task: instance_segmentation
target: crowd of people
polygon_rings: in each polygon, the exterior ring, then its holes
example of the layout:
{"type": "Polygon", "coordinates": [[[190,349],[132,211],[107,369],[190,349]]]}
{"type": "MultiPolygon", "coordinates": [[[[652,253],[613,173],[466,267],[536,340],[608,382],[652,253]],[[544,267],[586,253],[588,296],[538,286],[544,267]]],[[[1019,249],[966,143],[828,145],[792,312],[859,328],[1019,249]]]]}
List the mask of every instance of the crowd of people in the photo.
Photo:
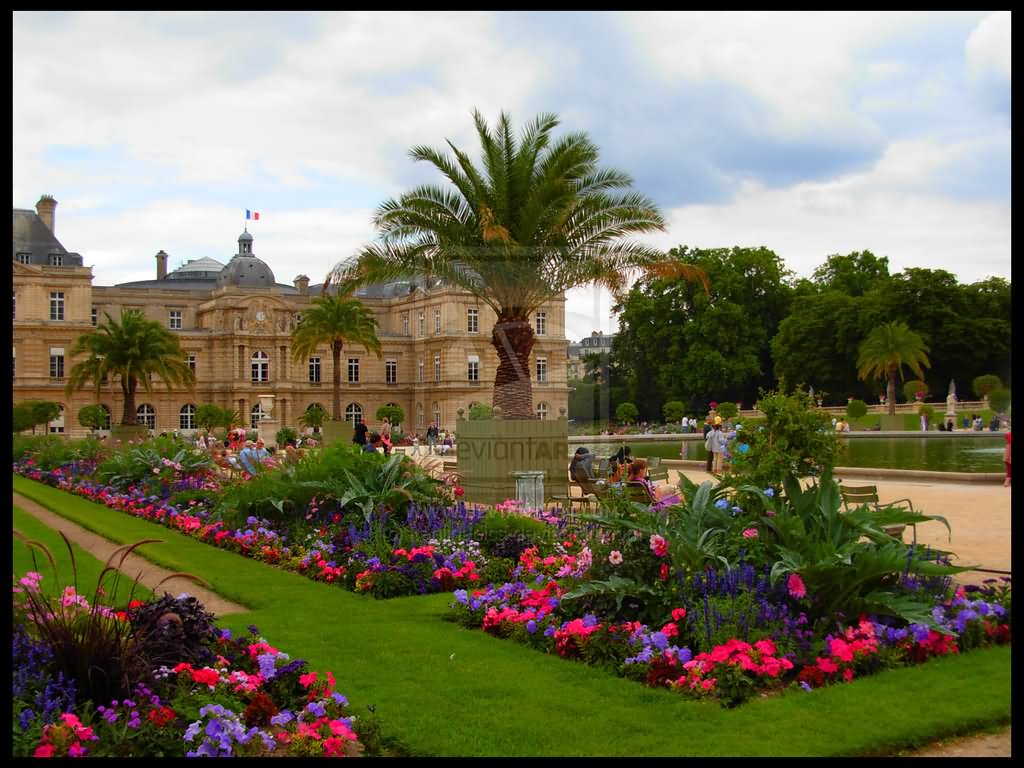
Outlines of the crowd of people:
{"type": "MultiPolygon", "coordinates": [[[[391,433],[392,427],[389,419],[384,417],[380,430],[371,432],[368,426],[362,422],[355,424],[352,441],[366,452],[381,451],[386,455],[391,455],[394,447],[391,433]]],[[[409,455],[414,456],[441,454],[443,457],[453,450],[455,443],[453,434],[447,430],[437,426],[436,422],[431,422],[425,433],[427,444],[425,452],[421,452],[421,443],[419,434],[415,432],[409,436],[411,447],[409,455]]]]}

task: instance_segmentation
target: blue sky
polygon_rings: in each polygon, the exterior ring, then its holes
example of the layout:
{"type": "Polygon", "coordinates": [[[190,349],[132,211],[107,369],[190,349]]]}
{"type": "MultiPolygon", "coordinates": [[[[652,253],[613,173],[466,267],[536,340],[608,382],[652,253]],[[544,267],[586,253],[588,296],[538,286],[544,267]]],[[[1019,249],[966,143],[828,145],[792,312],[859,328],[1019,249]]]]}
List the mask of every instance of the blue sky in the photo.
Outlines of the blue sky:
{"type": "MultiPolygon", "coordinates": [[[[443,147],[445,138],[473,151],[471,109],[479,108],[491,120],[506,109],[520,125],[542,110],[558,113],[565,131],[586,131],[602,150],[602,163],[628,172],[666,215],[667,231],[648,239],[660,247],[768,246],[798,275],[808,275],[831,254],[867,249],[889,258],[892,271],[921,266],[949,269],[963,282],[1010,275],[1010,13],[978,12],[730,12],[384,13],[22,12],[14,13],[13,204],[30,209],[43,192],[57,198],[56,234],[67,248],[82,253],[101,285],[152,277],[158,249],[171,254],[171,267],[195,257],[231,258],[247,207],[261,211],[254,249],[285,283],[302,271],[318,283],[331,266],[374,238],[370,217],[378,203],[418,182],[439,180],[407,157],[413,144],[443,147]]],[[[614,327],[606,294],[583,289],[569,295],[567,326],[571,338],[614,327]]]]}

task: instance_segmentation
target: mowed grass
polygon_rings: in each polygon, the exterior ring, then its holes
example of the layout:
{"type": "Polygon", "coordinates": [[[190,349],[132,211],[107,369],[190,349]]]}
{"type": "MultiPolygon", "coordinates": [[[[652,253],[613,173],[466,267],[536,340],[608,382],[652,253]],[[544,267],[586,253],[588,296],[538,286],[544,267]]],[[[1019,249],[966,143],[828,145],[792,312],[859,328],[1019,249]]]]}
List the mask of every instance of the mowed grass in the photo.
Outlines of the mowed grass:
{"type": "MultiPolygon", "coordinates": [[[[28,546],[23,539],[12,536],[12,556],[14,573],[20,578],[33,569],[42,575],[41,588],[43,593],[52,597],[61,594],[66,586],[76,584],[75,574],[77,573],[77,591],[88,599],[91,605],[97,583],[105,564],[73,542],[74,567],[64,540],[59,533],[18,507],[14,505],[12,526],[29,540],[33,540],[44,545],[54,558],[56,572],[44,554],[37,548],[28,546]]],[[[102,604],[110,606],[125,607],[130,599],[149,600],[153,593],[142,584],[137,584],[132,592],[134,577],[130,574],[109,573],[104,580],[104,588],[107,594],[102,604]]]]}
{"type": "Polygon", "coordinates": [[[267,566],[17,476],[13,489],[114,541],[129,542],[148,537],[164,539],[166,544],[146,546],[146,552],[157,564],[203,576],[216,591],[251,608],[250,612],[228,616],[221,623],[239,633],[253,623],[270,642],[319,671],[333,670],[357,717],[373,704],[387,731],[410,755],[477,756],[673,755],[678,756],[825,756],[885,754],[1010,720],[1010,648],[986,649],[809,693],[798,691],[757,699],[735,710],[688,700],[667,690],[650,689],[578,663],[569,662],[444,621],[451,595],[436,595],[377,601],[267,566]]]}

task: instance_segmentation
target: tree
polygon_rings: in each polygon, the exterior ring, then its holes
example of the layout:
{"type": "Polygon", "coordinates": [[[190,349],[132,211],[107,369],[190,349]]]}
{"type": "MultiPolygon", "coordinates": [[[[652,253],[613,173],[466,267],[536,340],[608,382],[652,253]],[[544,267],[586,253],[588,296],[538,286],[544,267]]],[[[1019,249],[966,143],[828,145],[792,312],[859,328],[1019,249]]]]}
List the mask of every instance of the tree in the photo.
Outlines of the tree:
{"type": "Polygon", "coordinates": [[[196,425],[209,433],[214,429],[219,427],[229,431],[234,424],[242,423],[241,415],[235,410],[208,403],[201,405],[196,409],[195,420],[196,425]]]}
{"type": "Polygon", "coordinates": [[[972,387],[977,396],[983,398],[987,397],[994,390],[1002,387],[1002,382],[999,377],[992,374],[986,374],[974,378],[972,382],[972,387]]]}
{"type": "Polygon", "coordinates": [[[928,387],[926,383],[918,379],[913,379],[905,382],[902,389],[906,402],[913,402],[919,393],[923,393],[922,399],[928,395],[928,387]]]}
{"type": "Polygon", "coordinates": [[[333,372],[332,414],[335,421],[341,421],[341,353],[345,342],[360,344],[379,358],[383,355],[381,345],[376,333],[376,322],[371,311],[358,300],[347,297],[345,291],[334,295],[326,295],[312,301],[312,305],[302,316],[301,320],[292,333],[292,351],[295,362],[303,362],[316,353],[318,347],[326,344],[331,348],[333,372]]]}
{"type": "Polygon", "coordinates": [[[468,413],[468,420],[488,420],[493,419],[493,407],[483,403],[475,403],[470,406],[468,413]]]}
{"type": "Polygon", "coordinates": [[[423,145],[411,148],[412,159],[431,164],[446,177],[451,186],[423,185],[380,205],[374,219],[380,241],[363,249],[357,259],[338,263],[328,277],[328,283],[363,284],[431,275],[469,292],[498,315],[490,340],[500,359],[494,382],[493,405],[500,406],[506,419],[534,419],[529,359],[535,336],[529,315],[547,301],[560,300],[569,289],[596,283],[619,293],[631,272],[642,271],[703,280],[704,274],[654,248],[625,238],[664,230],[663,220],[652,200],[629,190],[633,179],[617,170],[598,167],[598,147],[583,133],[572,133],[553,141],[551,133],[560,122],[554,114],[541,114],[514,136],[510,116],[503,112],[492,130],[478,110],[472,113],[483,156],[483,168],[476,167],[467,154],[448,141],[454,157],[423,145]]]}
{"type": "Polygon", "coordinates": [[[725,420],[733,419],[738,413],[738,407],[734,402],[726,401],[718,404],[716,409],[717,413],[725,420]]]}
{"type": "Polygon", "coordinates": [[[94,431],[103,428],[107,422],[108,416],[108,412],[100,404],[92,404],[81,407],[77,415],[79,424],[94,431]]]}
{"type": "Polygon", "coordinates": [[[57,418],[60,413],[60,404],[50,401],[28,400],[15,405],[12,412],[13,432],[19,432],[31,428],[34,435],[36,425],[45,424],[57,418]]]}
{"type": "Polygon", "coordinates": [[[638,419],[639,412],[635,404],[629,402],[625,402],[618,405],[615,413],[617,421],[624,424],[634,423],[638,419]]]}
{"type": "Polygon", "coordinates": [[[194,388],[194,376],[186,361],[186,355],[177,337],[157,321],[147,320],[140,311],[123,309],[118,322],[104,311],[105,320],[94,330],[77,337],[70,350],[71,356],[85,354],[89,356],[73,366],[65,389],[67,394],[91,385],[98,397],[105,379],[118,378],[124,399],[121,426],[136,425],[136,392],[140,386],[147,392],[152,392],[154,376],[162,381],[169,391],[176,386],[194,388]]]}
{"type": "Polygon", "coordinates": [[[681,401],[673,400],[665,403],[662,408],[664,418],[667,423],[676,423],[680,422],[685,412],[685,406],[681,401]]]}
{"type": "Polygon", "coordinates": [[[405,416],[404,411],[400,406],[394,405],[385,405],[378,408],[375,414],[376,418],[381,421],[387,417],[394,428],[403,423],[405,416]]]}
{"type": "Polygon", "coordinates": [[[888,257],[877,257],[868,250],[843,255],[835,254],[829,256],[824,264],[818,267],[813,274],[813,282],[824,289],[836,290],[850,297],[857,297],[866,293],[871,289],[887,282],[890,278],[888,266],[888,257]]]}
{"type": "Polygon", "coordinates": [[[846,413],[851,420],[856,420],[864,417],[868,412],[868,407],[864,400],[855,399],[848,402],[846,413]]]}
{"type": "Polygon", "coordinates": [[[857,361],[858,375],[862,380],[886,379],[888,411],[890,416],[895,415],[896,385],[897,374],[902,378],[902,369],[905,364],[917,375],[923,379],[923,367],[930,367],[927,355],[928,350],[920,336],[902,322],[889,322],[875,328],[861,344],[857,361]]]}
{"type": "Polygon", "coordinates": [[[299,418],[299,423],[303,426],[311,429],[315,432],[321,428],[326,420],[327,414],[323,408],[314,404],[307,409],[299,418]]]}
{"type": "Polygon", "coordinates": [[[991,391],[988,395],[990,405],[993,411],[999,414],[1005,413],[1009,407],[1011,402],[1011,393],[1009,389],[1001,387],[991,391]]]}

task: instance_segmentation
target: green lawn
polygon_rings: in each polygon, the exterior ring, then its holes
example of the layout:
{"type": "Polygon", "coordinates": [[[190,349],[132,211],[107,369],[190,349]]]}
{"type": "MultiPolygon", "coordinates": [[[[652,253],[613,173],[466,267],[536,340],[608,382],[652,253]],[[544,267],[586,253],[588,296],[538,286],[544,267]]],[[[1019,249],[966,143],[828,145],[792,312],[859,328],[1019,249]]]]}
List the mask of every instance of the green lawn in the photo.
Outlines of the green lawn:
{"type": "Polygon", "coordinates": [[[356,715],[374,704],[388,734],[397,738],[409,754],[454,756],[539,755],[812,756],[883,754],[1010,720],[1010,648],[1001,646],[808,693],[800,691],[753,701],[734,711],[690,701],[666,690],[656,690],[445,622],[450,594],[376,601],[226,552],[138,519],[16,476],[13,489],[112,540],[125,543],[152,536],[167,543],[145,547],[146,556],[162,566],[202,575],[216,592],[250,607],[252,611],[227,617],[222,623],[239,633],[253,623],[270,642],[319,671],[333,670],[356,715]]]}

